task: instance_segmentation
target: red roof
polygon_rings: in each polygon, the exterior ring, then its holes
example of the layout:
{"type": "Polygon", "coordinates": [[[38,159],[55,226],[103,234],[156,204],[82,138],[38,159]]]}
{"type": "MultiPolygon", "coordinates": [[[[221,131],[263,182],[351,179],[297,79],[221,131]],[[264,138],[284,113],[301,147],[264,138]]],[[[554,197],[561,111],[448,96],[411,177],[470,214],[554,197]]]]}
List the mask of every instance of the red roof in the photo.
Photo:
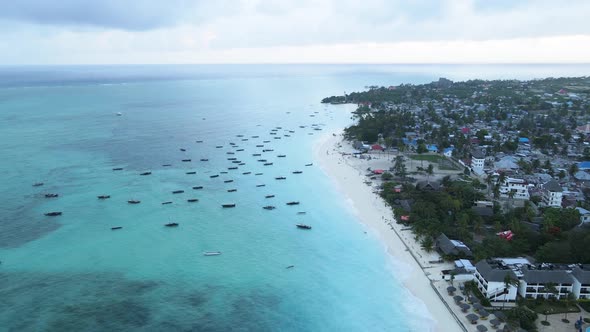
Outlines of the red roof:
{"type": "Polygon", "coordinates": [[[377,174],[381,174],[385,171],[381,169],[377,169],[372,171],[374,172],[372,173],[377,174]]]}
{"type": "Polygon", "coordinates": [[[375,145],[372,145],[371,149],[374,150],[383,150],[383,147],[382,146],[378,144],[373,144],[375,145]]]}
{"type": "Polygon", "coordinates": [[[470,131],[471,130],[467,127],[463,127],[461,130],[462,133],[464,134],[468,134],[470,131]]]}

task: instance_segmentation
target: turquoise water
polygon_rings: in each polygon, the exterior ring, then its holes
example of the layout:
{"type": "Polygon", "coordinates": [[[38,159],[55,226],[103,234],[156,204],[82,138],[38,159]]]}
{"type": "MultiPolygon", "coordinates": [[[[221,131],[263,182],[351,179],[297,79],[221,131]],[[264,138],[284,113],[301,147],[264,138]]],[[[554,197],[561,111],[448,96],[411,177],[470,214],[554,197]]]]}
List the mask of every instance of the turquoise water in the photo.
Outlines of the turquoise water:
{"type": "MultiPolygon", "coordinates": [[[[312,162],[312,145],[319,136],[349,123],[351,106],[320,105],[321,97],[362,89],[366,85],[428,82],[441,76],[466,78],[475,67],[447,66],[126,66],[120,67],[46,67],[0,68],[0,148],[2,152],[0,190],[0,261],[0,330],[14,331],[197,330],[291,331],[401,331],[429,329],[431,322],[423,304],[410,296],[398,278],[403,272],[386,254],[382,245],[358,221],[328,178],[312,162]],[[295,228],[297,222],[314,226],[309,232],[295,228]],[[44,217],[48,211],[64,211],[61,217],[44,217]],[[229,157],[245,162],[235,171],[229,157]],[[203,251],[222,251],[221,256],[205,257],[203,251]],[[222,209],[221,204],[236,203],[236,209],[222,209]],[[176,229],[162,226],[171,221],[180,223],[176,229]],[[59,193],[59,198],[45,198],[44,193],[59,193]],[[96,195],[111,195],[109,200],[97,200],[96,195]],[[130,205],[128,199],[140,199],[142,204],[130,205]],[[288,201],[301,201],[299,206],[286,206],[288,201]],[[278,207],[271,211],[262,209],[266,204],[278,207]],[[259,158],[274,163],[265,167],[259,158]],[[138,176],[143,171],[152,171],[150,176],[138,176]],[[45,182],[42,187],[32,187],[35,182],[45,182]],[[200,199],[195,203],[187,203],[188,198],[200,199]]],[[[588,73],[588,66],[517,67],[502,67],[505,74],[534,78],[536,73],[588,73]]],[[[495,78],[502,70],[482,66],[479,70],[495,78]]]]}

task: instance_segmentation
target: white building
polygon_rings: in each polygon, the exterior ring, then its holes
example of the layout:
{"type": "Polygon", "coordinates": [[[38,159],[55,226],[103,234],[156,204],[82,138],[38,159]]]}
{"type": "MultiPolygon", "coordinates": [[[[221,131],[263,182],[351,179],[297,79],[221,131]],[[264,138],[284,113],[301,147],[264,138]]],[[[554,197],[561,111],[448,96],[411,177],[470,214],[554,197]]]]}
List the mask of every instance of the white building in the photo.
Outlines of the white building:
{"type": "Polygon", "coordinates": [[[501,185],[499,189],[500,196],[504,198],[509,198],[510,192],[514,192],[513,199],[521,199],[528,200],[530,197],[528,187],[529,187],[528,183],[524,179],[512,178],[508,177],[501,185]]]}
{"type": "Polygon", "coordinates": [[[543,185],[543,194],[542,201],[546,206],[555,207],[561,207],[562,200],[563,196],[563,190],[560,186],[558,182],[552,179],[543,185]]]}
{"type": "Polygon", "coordinates": [[[573,290],[575,279],[567,271],[563,270],[535,269],[530,269],[525,267],[521,270],[523,275],[519,287],[519,295],[525,298],[543,298],[547,299],[552,298],[563,299],[567,298],[568,294],[573,292],[573,290]],[[554,288],[553,292],[550,288],[554,288]]]}
{"type": "Polygon", "coordinates": [[[510,284],[506,290],[505,279],[507,275],[512,280],[517,280],[517,276],[511,269],[504,266],[498,261],[490,261],[482,260],[476,264],[475,279],[477,286],[483,295],[491,301],[506,301],[513,302],[516,300],[517,292],[517,287],[510,284]]]}
{"type": "Polygon", "coordinates": [[[472,171],[478,175],[482,175],[484,173],[485,155],[479,150],[474,150],[472,153],[471,165],[472,171]]]}
{"type": "Polygon", "coordinates": [[[572,290],[577,299],[590,299],[590,266],[575,266],[572,271],[572,276],[574,277],[573,286],[572,290]]]}
{"type": "Polygon", "coordinates": [[[578,210],[580,217],[581,224],[587,223],[590,222],[590,211],[580,207],[576,207],[576,210],[578,210]]]}

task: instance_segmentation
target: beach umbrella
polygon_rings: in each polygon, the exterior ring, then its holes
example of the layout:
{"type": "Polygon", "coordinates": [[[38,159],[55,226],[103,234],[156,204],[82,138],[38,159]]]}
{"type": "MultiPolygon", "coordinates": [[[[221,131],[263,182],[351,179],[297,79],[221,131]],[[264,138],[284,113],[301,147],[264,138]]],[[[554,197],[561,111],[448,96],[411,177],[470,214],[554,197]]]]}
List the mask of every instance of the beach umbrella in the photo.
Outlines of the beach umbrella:
{"type": "Polygon", "coordinates": [[[469,304],[465,303],[463,303],[459,304],[460,307],[463,312],[467,312],[468,308],[469,310],[471,306],[469,304]]]}
{"type": "Polygon", "coordinates": [[[505,324],[502,330],[504,332],[512,332],[513,330],[513,329],[509,324],[505,324]]]}
{"type": "Polygon", "coordinates": [[[457,295],[453,297],[454,301],[458,304],[460,302],[464,300],[465,299],[461,296],[457,295]]]}
{"type": "Polygon", "coordinates": [[[477,327],[476,327],[479,332],[484,332],[488,331],[488,328],[486,326],[479,324],[481,325],[477,325],[477,327]]]}
{"type": "Polygon", "coordinates": [[[473,303],[473,306],[474,310],[478,311],[483,309],[484,308],[480,303],[476,302],[477,303],[473,303]]]}
{"type": "Polygon", "coordinates": [[[453,286],[449,286],[448,288],[447,286],[447,292],[450,294],[454,293],[457,289],[453,286]]]}
{"type": "Polygon", "coordinates": [[[466,318],[473,324],[475,324],[479,318],[478,316],[472,313],[467,315],[466,314],[466,318]]]}
{"type": "Polygon", "coordinates": [[[495,318],[490,320],[490,324],[494,327],[496,327],[501,324],[501,321],[499,319],[495,318]]]}
{"type": "Polygon", "coordinates": [[[479,303],[479,299],[476,297],[472,295],[468,297],[468,301],[471,303],[479,303]]]}
{"type": "Polygon", "coordinates": [[[496,311],[492,314],[494,314],[496,318],[497,318],[501,321],[503,322],[507,320],[507,318],[505,314],[503,312],[499,311],[496,311]]]}
{"type": "Polygon", "coordinates": [[[490,315],[489,314],[485,309],[480,309],[478,313],[482,319],[488,319],[486,318],[490,315]]]}

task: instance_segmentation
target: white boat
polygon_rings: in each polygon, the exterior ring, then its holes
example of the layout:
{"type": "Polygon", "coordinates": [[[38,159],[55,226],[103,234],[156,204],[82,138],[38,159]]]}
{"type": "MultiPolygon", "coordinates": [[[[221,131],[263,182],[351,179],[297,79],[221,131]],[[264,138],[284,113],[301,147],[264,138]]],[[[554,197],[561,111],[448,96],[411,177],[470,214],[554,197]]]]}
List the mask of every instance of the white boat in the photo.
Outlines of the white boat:
{"type": "Polygon", "coordinates": [[[221,252],[217,251],[207,251],[202,254],[205,256],[212,256],[221,255],[221,252]]]}
{"type": "Polygon", "coordinates": [[[122,116],[122,113],[121,112],[117,112],[116,115],[118,116],[122,116]]]}

